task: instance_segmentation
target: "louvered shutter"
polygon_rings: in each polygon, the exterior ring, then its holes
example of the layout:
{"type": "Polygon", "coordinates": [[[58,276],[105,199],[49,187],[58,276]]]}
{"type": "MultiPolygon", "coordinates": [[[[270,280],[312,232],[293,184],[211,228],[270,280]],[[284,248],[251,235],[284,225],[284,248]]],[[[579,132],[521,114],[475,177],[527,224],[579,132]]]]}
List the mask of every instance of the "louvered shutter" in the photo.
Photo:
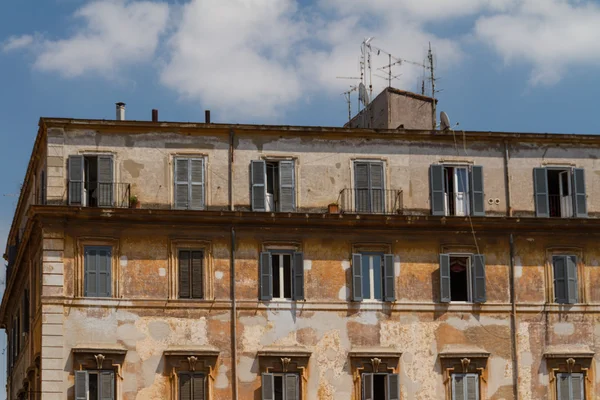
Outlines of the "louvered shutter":
{"type": "Polygon", "coordinates": [[[203,299],[203,259],[204,259],[202,251],[192,251],[191,254],[191,272],[192,278],[191,282],[192,286],[192,298],[199,299],[203,299]]]}
{"type": "Polygon", "coordinates": [[[363,399],[366,400],[373,400],[373,374],[363,374],[363,399]]]}
{"type": "Polygon", "coordinates": [[[434,165],[436,164],[430,166],[430,187],[431,209],[432,215],[437,216],[445,216],[445,199],[444,176],[444,169],[442,165],[434,165]]]}
{"type": "Polygon", "coordinates": [[[304,300],[305,296],[304,291],[304,258],[302,252],[295,252],[293,256],[293,271],[294,277],[293,286],[294,290],[293,297],[294,300],[304,300]]]}
{"type": "Polygon", "coordinates": [[[271,300],[273,295],[272,284],[273,286],[272,267],[272,262],[271,253],[267,252],[261,252],[260,255],[260,300],[267,301],[271,300]]]}
{"type": "Polygon", "coordinates": [[[294,161],[279,161],[279,212],[291,212],[295,211],[295,186],[294,165],[294,161]]]}
{"type": "Polygon", "coordinates": [[[81,370],[75,370],[75,384],[74,388],[75,392],[75,400],[88,400],[89,383],[88,372],[81,370]]]}
{"type": "Polygon", "coordinates": [[[193,374],[192,377],[192,400],[205,400],[205,380],[203,375],[199,374],[193,374]]]}
{"type": "Polygon", "coordinates": [[[395,284],[395,275],[394,254],[384,254],[384,296],[385,301],[395,301],[396,297],[395,284]]]}
{"type": "Polygon", "coordinates": [[[98,206],[103,207],[113,207],[113,160],[112,156],[98,156],[98,180],[95,194],[98,206]]]}
{"type": "Polygon", "coordinates": [[[465,375],[453,374],[452,377],[452,400],[466,400],[465,395],[465,375]]]}
{"type": "Polygon", "coordinates": [[[191,209],[201,210],[205,209],[205,176],[204,159],[191,159],[190,162],[191,169],[190,174],[190,186],[191,184],[190,193],[191,197],[190,204],[191,209]]]}
{"type": "Polygon", "coordinates": [[[400,400],[399,376],[398,374],[388,374],[387,379],[388,386],[387,393],[388,394],[387,399],[390,400],[400,400]]]}
{"type": "Polygon", "coordinates": [[[566,268],[567,290],[567,295],[568,303],[573,304],[578,303],[578,286],[577,265],[577,261],[576,256],[566,256],[566,268]]]}
{"type": "Polygon", "coordinates": [[[29,294],[27,290],[25,290],[23,296],[23,302],[22,306],[23,314],[23,332],[27,333],[28,331],[29,333],[30,315],[30,305],[29,294]]]}
{"type": "Polygon", "coordinates": [[[175,183],[174,191],[175,201],[175,208],[185,209],[189,207],[189,160],[184,158],[175,158],[174,163],[175,173],[174,171],[175,183]]]}
{"type": "Polygon", "coordinates": [[[479,400],[479,376],[476,374],[467,374],[465,378],[466,394],[466,400],[479,400]]]}
{"type": "Polygon", "coordinates": [[[298,376],[294,374],[285,374],[285,400],[300,400],[299,391],[298,376]]]}
{"type": "Polygon", "coordinates": [[[569,374],[559,373],[557,376],[557,400],[571,400],[570,391],[570,383],[569,374]]]}
{"type": "Polygon", "coordinates": [[[85,276],[84,278],[85,280],[84,285],[85,287],[84,292],[84,296],[95,297],[97,296],[97,266],[96,249],[86,249],[85,252],[84,272],[85,276]]]}
{"type": "Polygon", "coordinates": [[[362,265],[362,254],[356,253],[352,255],[352,265],[351,269],[352,273],[352,301],[363,301],[363,288],[362,265]]]}
{"type": "Polygon", "coordinates": [[[275,399],[274,392],[274,378],[273,374],[266,373],[262,373],[262,400],[273,400],[275,399]]]}
{"type": "Polygon", "coordinates": [[[584,169],[579,168],[575,168],[573,171],[573,181],[574,209],[574,213],[575,217],[581,218],[585,218],[588,216],[587,209],[587,198],[586,193],[585,174],[584,169]]]}
{"type": "Polygon", "coordinates": [[[262,160],[255,160],[251,162],[251,189],[252,211],[266,211],[266,163],[262,160]]]}
{"type": "Polygon", "coordinates": [[[547,168],[534,168],[534,190],[536,213],[536,217],[549,217],[549,200],[548,191],[547,168]]]}
{"type": "Polygon", "coordinates": [[[440,302],[451,302],[451,292],[450,269],[450,256],[447,254],[440,254],[440,302]]]}
{"type": "Polygon", "coordinates": [[[383,163],[370,163],[369,168],[370,166],[370,181],[371,209],[368,211],[375,213],[382,213],[384,210],[384,184],[383,163]]]}
{"type": "Polygon", "coordinates": [[[190,263],[191,259],[190,255],[190,251],[181,250],[178,257],[179,265],[179,298],[190,298],[191,291],[190,272],[190,263]]]}
{"type": "Polygon", "coordinates": [[[96,253],[97,283],[97,297],[107,297],[111,296],[111,254],[110,250],[106,249],[98,249],[96,253]]]}
{"type": "Polygon", "coordinates": [[[100,385],[100,400],[114,400],[114,372],[105,372],[99,373],[100,385]]]}
{"type": "Polygon", "coordinates": [[[472,294],[474,303],[482,303],[486,301],[486,284],[485,261],[485,256],[480,254],[475,254],[472,258],[473,263],[472,268],[472,294]]]}
{"type": "Polygon", "coordinates": [[[40,203],[38,204],[45,205],[46,203],[46,186],[45,171],[43,170],[41,171],[40,180],[40,200],[39,198],[40,203]]]}
{"type": "Polygon", "coordinates": [[[71,205],[83,205],[84,174],[84,158],[80,155],[74,155],[68,158],[69,193],[68,204],[71,205]]]}
{"type": "Polygon", "coordinates": [[[473,166],[471,172],[471,192],[472,214],[474,216],[485,216],[484,186],[483,183],[483,166],[473,166]]]}
{"type": "Polygon", "coordinates": [[[369,177],[369,164],[364,162],[355,162],[355,210],[360,213],[363,212],[368,212],[370,208],[369,177]]]}
{"type": "Polygon", "coordinates": [[[192,400],[192,379],[190,374],[186,373],[179,373],[179,400],[192,400]]]}
{"type": "Polygon", "coordinates": [[[585,400],[584,381],[584,375],[580,373],[570,373],[571,381],[571,386],[572,400],[585,400]]]}
{"type": "Polygon", "coordinates": [[[555,302],[558,303],[568,303],[568,293],[566,276],[567,276],[567,256],[554,256],[553,259],[554,286],[555,302]]]}

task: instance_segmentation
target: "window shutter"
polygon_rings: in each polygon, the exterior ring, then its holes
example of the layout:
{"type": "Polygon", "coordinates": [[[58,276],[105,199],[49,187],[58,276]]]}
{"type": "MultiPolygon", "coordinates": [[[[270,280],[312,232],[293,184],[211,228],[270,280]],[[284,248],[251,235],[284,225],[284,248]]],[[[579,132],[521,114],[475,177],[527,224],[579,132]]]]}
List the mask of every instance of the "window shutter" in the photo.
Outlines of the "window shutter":
{"type": "Polygon", "coordinates": [[[570,373],[571,381],[571,386],[572,400],[585,400],[584,381],[584,375],[580,373],[570,373]]]}
{"type": "Polygon", "coordinates": [[[394,254],[384,254],[384,297],[385,301],[395,301],[396,298],[395,293],[395,277],[394,254]]]}
{"type": "Polygon", "coordinates": [[[22,307],[23,313],[23,332],[25,333],[29,332],[30,314],[30,304],[29,295],[27,290],[25,290],[23,296],[23,303],[22,307]]]}
{"type": "Polygon", "coordinates": [[[480,254],[475,254],[472,258],[473,265],[472,266],[472,287],[473,303],[482,303],[486,301],[486,285],[485,262],[485,256],[480,254]]]}
{"type": "Polygon", "coordinates": [[[568,303],[567,288],[567,283],[566,279],[567,273],[566,271],[567,267],[567,256],[554,256],[553,259],[554,286],[555,302],[558,303],[568,303]]]}
{"type": "Polygon", "coordinates": [[[179,298],[190,298],[190,251],[185,251],[181,250],[183,251],[179,251],[179,298]]]}
{"type": "Polygon", "coordinates": [[[305,300],[304,287],[304,260],[302,252],[295,252],[293,256],[293,261],[294,277],[293,286],[294,290],[293,297],[294,300],[305,300]]]}
{"type": "Polygon", "coordinates": [[[281,212],[291,212],[295,211],[295,186],[294,165],[294,161],[279,161],[279,210],[281,212]]]}
{"type": "Polygon", "coordinates": [[[203,375],[199,374],[193,374],[192,377],[192,399],[190,400],[205,400],[205,380],[203,375]]]}
{"type": "Polygon", "coordinates": [[[587,211],[587,202],[585,178],[585,174],[584,169],[579,168],[575,168],[573,171],[573,179],[574,209],[574,213],[575,217],[581,218],[585,218],[588,216],[587,211]]]}
{"type": "Polygon", "coordinates": [[[451,302],[451,293],[450,270],[450,256],[447,254],[440,254],[440,302],[451,302]]]}
{"type": "Polygon", "coordinates": [[[191,188],[190,192],[191,192],[190,208],[192,209],[201,210],[205,209],[205,176],[204,159],[191,159],[190,162],[191,169],[190,176],[191,188]]]}
{"type": "Polygon", "coordinates": [[[443,166],[434,164],[430,166],[430,195],[431,199],[432,215],[437,216],[445,216],[445,205],[444,170],[443,166]]]}
{"type": "Polygon", "coordinates": [[[271,300],[273,291],[272,288],[273,283],[272,280],[272,262],[271,253],[267,252],[261,252],[260,255],[260,300],[267,301],[271,300]]]}
{"type": "Polygon", "coordinates": [[[577,260],[576,256],[566,256],[566,269],[567,289],[567,293],[568,303],[573,304],[578,303],[578,288],[577,265],[577,260]]]}
{"type": "Polygon", "coordinates": [[[175,158],[174,163],[175,172],[174,173],[175,189],[174,187],[175,203],[175,208],[188,208],[189,204],[189,160],[184,158],[175,158]]]}
{"type": "Polygon", "coordinates": [[[285,374],[285,400],[300,400],[299,393],[298,376],[294,374],[285,374]]]}
{"type": "Polygon", "coordinates": [[[85,283],[84,296],[89,297],[97,297],[97,281],[96,250],[92,249],[85,249],[85,266],[84,264],[85,283]]]}
{"type": "Polygon", "coordinates": [[[113,160],[112,156],[98,156],[98,180],[95,194],[98,206],[103,207],[113,207],[113,160]]]}
{"type": "Polygon", "coordinates": [[[467,374],[465,378],[466,382],[466,400],[479,400],[479,376],[476,374],[467,374]]]}
{"type": "Polygon", "coordinates": [[[252,211],[266,211],[266,165],[265,161],[261,160],[255,160],[251,162],[251,177],[252,181],[251,183],[252,211]]]}
{"type": "Polygon", "coordinates": [[[472,214],[474,216],[485,216],[484,186],[483,183],[483,166],[472,166],[471,175],[471,192],[472,214]]]}
{"type": "Polygon", "coordinates": [[[452,377],[452,400],[466,400],[465,397],[465,383],[464,381],[465,375],[453,374],[452,377]]]}
{"type": "Polygon", "coordinates": [[[96,251],[97,285],[97,297],[107,297],[111,296],[111,252],[106,249],[100,249],[96,251]]]}
{"type": "Polygon", "coordinates": [[[190,374],[186,373],[179,373],[179,400],[192,400],[192,380],[190,374]]]}
{"type": "Polygon", "coordinates": [[[88,372],[81,370],[75,370],[75,400],[87,400],[88,398],[89,383],[88,372]]]}
{"type": "Polygon", "coordinates": [[[369,210],[370,206],[370,199],[369,186],[370,188],[369,164],[364,162],[357,162],[354,164],[355,172],[355,179],[354,183],[355,187],[355,210],[358,212],[365,212],[369,210]]]}
{"type": "Polygon", "coordinates": [[[100,382],[100,400],[114,400],[114,372],[102,372],[99,374],[100,382]]]}
{"type": "Polygon", "coordinates": [[[388,400],[400,400],[399,376],[398,374],[397,374],[388,374],[387,378],[388,388],[387,392],[388,394],[388,400]]]}
{"type": "Polygon", "coordinates": [[[362,279],[363,281],[362,272],[362,254],[356,253],[352,255],[352,292],[352,301],[363,301],[363,288],[362,279]]]}
{"type": "Polygon", "coordinates": [[[40,195],[39,204],[44,205],[46,204],[46,186],[45,171],[43,170],[41,171],[40,180],[40,195]]]}
{"type": "Polygon", "coordinates": [[[369,167],[370,167],[370,180],[371,209],[368,211],[375,213],[382,213],[384,210],[384,198],[383,194],[384,188],[384,183],[383,164],[378,162],[379,163],[370,163],[369,167]]]}
{"type": "Polygon", "coordinates": [[[275,399],[274,394],[274,378],[273,374],[266,373],[262,373],[262,400],[273,400],[275,399]]]}
{"type": "Polygon", "coordinates": [[[192,298],[199,299],[203,299],[203,251],[192,251],[191,254],[191,269],[192,281],[191,279],[192,287],[192,298]]]}
{"type": "Polygon", "coordinates": [[[373,400],[373,374],[363,374],[363,396],[364,400],[373,400]]]}
{"type": "Polygon", "coordinates": [[[547,172],[547,168],[534,168],[534,190],[536,213],[536,217],[549,217],[549,202],[548,191],[547,172]]]}
{"type": "Polygon", "coordinates": [[[80,155],[73,155],[68,157],[69,194],[68,203],[70,205],[82,205],[84,184],[84,158],[80,155]]]}

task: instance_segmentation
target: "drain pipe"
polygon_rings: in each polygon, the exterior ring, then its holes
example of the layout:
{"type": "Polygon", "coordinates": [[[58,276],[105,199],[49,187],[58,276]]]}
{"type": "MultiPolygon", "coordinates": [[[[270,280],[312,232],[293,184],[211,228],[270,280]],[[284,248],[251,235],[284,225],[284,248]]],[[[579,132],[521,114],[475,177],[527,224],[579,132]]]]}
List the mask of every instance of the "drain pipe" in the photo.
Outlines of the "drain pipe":
{"type": "Polygon", "coordinates": [[[232,367],[233,383],[232,387],[233,389],[233,400],[238,400],[238,377],[237,354],[237,309],[236,302],[235,279],[235,258],[236,236],[234,227],[232,225],[231,230],[230,257],[230,274],[232,307],[231,324],[232,335],[231,339],[232,343],[232,367]]]}
{"type": "Polygon", "coordinates": [[[510,181],[509,168],[509,156],[508,143],[505,139],[504,144],[504,166],[505,178],[506,208],[507,208],[506,212],[508,217],[512,217],[513,213],[511,201],[510,181]]]}
{"type": "Polygon", "coordinates": [[[229,205],[230,211],[235,211],[234,202],[233,184],[234,164],[234,130],[230,128],[229,137],[230,142],[229,145],[229,186],[229,205]]]}
{"type": "Polygon", "coordinates": [[[513,234],[511,233],[509,237],[510,253],[509,265],[510,267],[510,286],[511,316],[510,320],[511,330],[511,343],[513,374],[513,399],[518,400],[519,396],[518,384],[519,378],[518,352],[517,349],[517,336],[516,331],[517,327],[516,314],[515,282],[514,259],[514,245],[513,234]]]}

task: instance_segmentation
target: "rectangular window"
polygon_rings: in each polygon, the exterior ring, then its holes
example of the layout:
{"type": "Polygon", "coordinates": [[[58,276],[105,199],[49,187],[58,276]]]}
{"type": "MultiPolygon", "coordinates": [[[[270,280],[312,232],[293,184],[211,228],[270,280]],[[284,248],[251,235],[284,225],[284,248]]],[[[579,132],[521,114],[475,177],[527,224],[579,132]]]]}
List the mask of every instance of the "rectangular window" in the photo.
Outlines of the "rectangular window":
{"type": "Polygon", "coordinates": [[[264,373],[262,376],[262,400],[300,400],[300,393],[299,378],[298,374],[288,373],[285,374],[281,373],[264,373]]]}
{"type": "Polygon", "coordinates": [[[199,373],[187,372],[182,372],[178,374],[179,380],[179,400],[205,400],[206,388],[206,380],[204,375],[199,373]]]}
{"type": "Polygon", "coordinates": [[[179,279],[179,298],[198,299],[202,299],[204,296],[204,252],[200,250],[180,250],[178,253],[178,263],[179,267],[178,271],[179,279]]]}
{"type": "Polygon", "coordinates": [[[574,304],[578,302],[578,287],[577,264],[577,257],[574,255],[557,255],[552,257],[554,281],[554,300],[556,303],[569,304],[574,304]]]}
{"type": "Polygon", "coordinates": [[[94,207],[112,207],[114,203],[113,162],[112,155],[71,155],[68,160],[68,174],[69,178],[68,203],[71,205],[76,205],[94,207]]]}
{"type": "Polygon", "coordinates": [[[452,374],[452,400],[479,400],[479,374],[468,373],[466,374],[452,374]]]}
{"type": "Polygon", "coordinates": [[[384,198],[384,168],[382,162],[376,162],[358,161],[354,163],[354,198],[356,211],[364,213],[382,213],[385,209],[384,198]]]}
{"type": "Polygon", "coordinates": [[[485,216],[483,180],[483,168],[480,166],[455,166],[441,165],[433,164],[430,169],[430,176],[432,215],[459,216],[465,216],[469,215],[478,216],[485,216]]]}
{"type": "Polygon", "coordinates": [[[257,160],[251,162],[252,196],[252,211],[294,212],[296,208],[295,193],[295,178],[294,161],[290,160],[272,161],[257,160]]]}
{"type": "Polygon", "coordinates": [[[379,373],[364,373],[362,376],[362,400],[399,400],[399,377],[397,374],[379,373]]]}
{"type": "Polygon", "coordinates": [[[583,373],[558,373],[556,381],[557,385],[556,391],[557,393],[557,400],[585,400],[585,381],[583,373]]]}
{"type": "Polygon", "coordinates": [[[188,209],[201,210],[205,209],[205,183],[204,158],[190,158],[176,157],[174,160],[174,182],[175,186],[174,191],[174,201],[176,209],[188,209]]]}
{"type": "Polygon", "coordinates": [[[112,293],[112,251],[110,247],[100,246],[84,246],[84,296],[89,297],[110,297],[112,293]]]}
{"type": "Polygon", "coordinates": [[[114,371],[105,371],[99,370],[95,371],[77,370],[75,373],[75,400],[115,400],[115,386],[114,371]]]}
{"type": "Polygon", "coordinates": [[[441,302],[468,302],[481,303],[486,301],[485,256],[478,254],[440,254],[440,276],[441,298],[441,302]]]}
{"type": "Polygon", "coordinates": [[[304,262],[303,253],[299,252],[280,250],[271,250],[273,251],[262,252],[260,256],[260,296],[261,300],[270,300],[274,299],[279,300],[285,299],[300,300],[304,300],[304,262]]]}
{"type": "Polygon", "coordinates": [[[352,269],[353,301],[372,300],[376,300],[395,301],[395,273],[394,256],[390,254],[367,252],[353,254],[352,269]]]}
{"type": "Polygon", "coordinates": [[[546,168],[534,168],[534,190],[536,213],[537,217],[560,217],[564,218],[575,217],[587,217],[587,200],[584,170],[579,168],[544,167],[546,168]]]}

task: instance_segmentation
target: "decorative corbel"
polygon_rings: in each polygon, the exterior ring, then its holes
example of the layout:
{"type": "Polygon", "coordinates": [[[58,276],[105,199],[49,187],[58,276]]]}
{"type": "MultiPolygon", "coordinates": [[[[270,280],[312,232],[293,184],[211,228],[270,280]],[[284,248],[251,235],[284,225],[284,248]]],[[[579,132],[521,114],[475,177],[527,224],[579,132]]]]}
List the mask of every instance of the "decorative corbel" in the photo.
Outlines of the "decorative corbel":
{"type": "Polygon", "coordinates": [[[190,371],[194,372],[196,368],[196,363],[198,362],[198,358],[194,356],[190,356],[186,358],[188,359],[189,367],[190,371]]]}
{"type": "Polygon", "coordinates": [[[372,358],[371,361],[374,373],[378,372],[379,366],[381,362],[381,359],[379,358],[372,358]]]}
{"type": "Polygon", "coordinates": [[[103,363],[105,359],[105,356],[102,354],[95,354],[94,357],[96,361],[97,367],[97,369],[101,370],[103,366],[103,363]]]}
{"type": "Polygon", "coordinates": [[[124,378],[121,372],[122,368],[123,367],[119,364],[112,364],[113,367],[115,367],[116,373],[117,376],[122,380],[124,380],[124,378]]]}
{"type": "Polygon", "coordinates": [[[282,370],[285,374],[288,370],[289,365],[291,362],[291,358],[287,357],[283,357],[282,359],[281,357],[282,368],[282,370]]]}
{"type": "Polygon", "coordinates": [[[471,362],[472,361],[468,358],[464,358],[460,360],[462,365],[463,373],[467,373],[469,366],[471,362]]]}
{"type": "Polygon", "coordinates": [[[479,375],[484,382],[487,383],[487,381],[486,377],[484,373],[485,372],[485,368],[484,368],[478,367],[480,368],[475,368],[477,372],[478,370],[479,375]]]}
{"type": "Polygon", "coordinates": [[[584,374],[586,380],[591,383],[592,381],[590,371],[589,373],[590,369],[588,368],[581,368],[581,370],[584,374]]]}
{"type": "Polygon", "coordinates": [[[567,371],[572,374],[574,366],[576,362],[577,361],[573,358],[568,358],[566,361],[567,367],[567,371]]]}

